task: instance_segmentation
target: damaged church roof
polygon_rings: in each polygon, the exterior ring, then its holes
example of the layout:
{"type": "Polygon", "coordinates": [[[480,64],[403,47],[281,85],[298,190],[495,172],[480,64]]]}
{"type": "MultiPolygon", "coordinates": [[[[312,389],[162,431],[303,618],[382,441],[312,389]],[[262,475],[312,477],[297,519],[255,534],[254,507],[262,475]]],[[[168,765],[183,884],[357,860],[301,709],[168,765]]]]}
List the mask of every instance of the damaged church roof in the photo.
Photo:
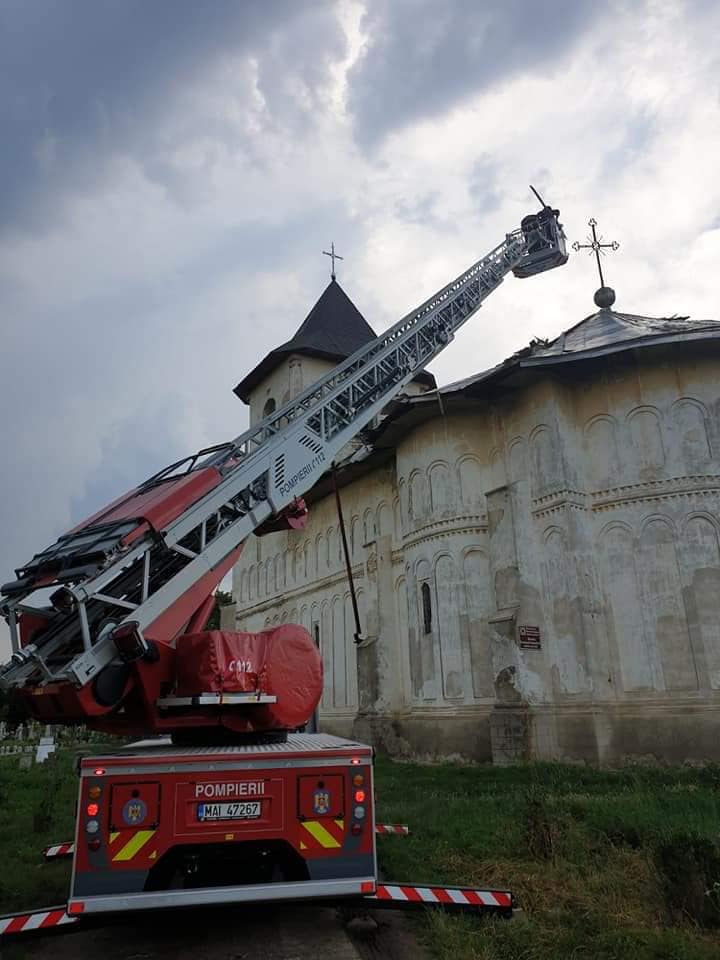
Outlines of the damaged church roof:
{"type": "Polygon", "coordinates": [[[530,368],[556,366],[561,363],[575,362],[616,353],[664,344],[685,343],[697,340],[720,340],[720,322],[679,317],[655,318],[617,312],[605,306],[552,340],[535,339],[528,345],[492,368],[452,383],[440,389],[415,396],[401,395],[385,407],[384,418],[372,433],[372,450],[353,456],[359,462],[352,467],[357,471],[369,468],[377,457],[395,447],[412,427],[444,412],[439,396],[461,406],[490,395],[494,386],[505,385],[519,387],[530,373],[530,368]]]}
{"type": "Polygon", "coordinates": [[[658,318],[619,312],[604,307],[550,341],[537,339],[493,368],[448,385],[440,390],[444,394],[456,393],[519,368],[553,365],[562,362],[581,360],[648,346],[696,340],[720,338],[720,321],[692,320],[687,317],[677,316],[658,318]]]}
{"type": "MultiPolygon", "coordinates": [[[[290,340],[269,352],[261,362],[235,387],[233,392],[246,403],[252,390],[290,354],[302,354],[337,362],[344,360],[376,337],[376,334],[336,280],[332,279],[304,321],[290,340]]],[[[415,379],[432,387],[436,386],[432,374],[422,372],[415,379]]]]}

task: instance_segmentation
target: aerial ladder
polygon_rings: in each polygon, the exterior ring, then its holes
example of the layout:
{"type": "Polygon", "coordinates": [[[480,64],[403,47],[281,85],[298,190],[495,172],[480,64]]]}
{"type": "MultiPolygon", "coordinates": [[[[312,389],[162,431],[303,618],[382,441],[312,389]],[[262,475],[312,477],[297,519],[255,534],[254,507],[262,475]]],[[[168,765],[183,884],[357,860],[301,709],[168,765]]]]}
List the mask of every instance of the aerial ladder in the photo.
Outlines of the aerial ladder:
{"type": "Polygon", "coordinates": [[[567,255],[559,213],[544,204],[485,257],[295,398],[236,438],[170,465],[72,530],[16,570],[16,579],[2,587],[2,612],[10,626],[13,654],[0,671],[0,687],[17,695],[32,715],[46,723],[81,724],[115,735],[152,735],[148,739],[80,760],[75,838],[46,850],[46,857],[73,856],[69,898],[60,906],[0,916],[0,935],[60,930],[95,916],[143,910],[263,901],[316,900],[362,906],[437,907],[512,915],[514,901],[510,890],[382,883],[377,876],[375,834],[407,833],[406,826],[375,824],[373,748],[350,739],[302,732],[322,693],[322,662],[313,640],[302,627],[287,624],[260,634],[205,630],[217,586],[236,562],[249,535],[303,527],[307,514],[303,496],[409,381],[430,363],[509,272],[524,278],[566,263],[567,255]]]}
{"type": "MultiPolygon", "coordinates": [[[[16,570],[16,579],[1,586],[1,611],[9,626],[13,656],[0,670],[0,687],[15,691],[32,715],[47,723],[80,723],[115,734],[166,733],[221,727],[239,734],[254,728],[247,696],[215,702],[211,693],[197,688],[193,696],[176,697],[176,659],[182,637],[202,630],[213,606],[215,588],[237,561],[249,534],[304,526],[306,509],[302,498],[350,442],[381,413],[386,404],[448,345],[458,331],[511,271],[518,277],[532,276],[566,263],[565,237],[556,211],[544,204],[539,213],[528,216],[492,250],[406,316],[273,413],[231,441],[208,448],[168,466],[67,533],[16,570]]],[[[264,695],[257,687],[254,704],[264,695]]]]}

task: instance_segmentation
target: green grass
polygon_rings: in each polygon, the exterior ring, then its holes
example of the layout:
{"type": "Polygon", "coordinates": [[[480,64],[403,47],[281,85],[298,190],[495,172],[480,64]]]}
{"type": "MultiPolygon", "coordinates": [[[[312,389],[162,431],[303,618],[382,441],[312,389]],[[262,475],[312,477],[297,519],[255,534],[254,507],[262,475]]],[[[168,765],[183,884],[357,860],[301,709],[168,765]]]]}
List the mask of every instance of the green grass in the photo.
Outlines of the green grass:
{"type": "MultiPolygon", "coordinates": [[[[720,769],[631,769],[612,771],[544,764],[510,767],[405,764],[378,758],[376,776],[379,821],[407,822],[412,836],[381,838],[378,843],[381,868],[386,879],[511,887],[522,908],[512,921],[482,920],[430,912],[418,930],[439,960],[591,960],[719,960],[720,948],[720,769]]],[[[46,764],[20,771],[17,758],[0,759],[0,913],[63,902],[68,891],[69,862],[44,864],[40,851],[49,843],[72,839],[77,784],[73,751],[53,755],[46,764]]]]}
{"type": "Polygon", "coordinates": [[[74,769],[74,751],[52,755],[43,765],[34,765],[26,770],[19,769],[17,756],[0,758],[0,862],[3,866],[0,876],[0,912],[5,913],[23,909],[58,904],[67,900],[69,880],[69,862],[44,863],[41,850],[50,843],[73,839],[77,780],[74,769]]]}
{"type": "Polygon", "coordinates": [[[413,835],[379,839],[380,866],[386,879],[403,881],[510,886],[523,909],[512,921],[480,921],[472,918],[430,914],[423,927],[431,948],[441,960],[554,960],[558,958],[703,960],[720,959],[720,769],[711,767],[700,769],[635,768],[613,771],[545,764],[510,767],[405,764],[379,758],[376,773],[379,821],[409,823],[413,835]]]}

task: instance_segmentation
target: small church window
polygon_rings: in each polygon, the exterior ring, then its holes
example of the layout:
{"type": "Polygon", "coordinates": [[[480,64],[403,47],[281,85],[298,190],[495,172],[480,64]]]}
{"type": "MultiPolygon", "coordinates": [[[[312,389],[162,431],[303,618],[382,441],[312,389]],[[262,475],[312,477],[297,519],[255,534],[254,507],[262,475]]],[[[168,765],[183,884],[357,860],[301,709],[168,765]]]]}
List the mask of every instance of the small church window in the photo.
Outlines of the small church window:
{"type": "Polygon", "coordinates": [[[270,416],[274,412],[276,408],[276,402],[271,396],[266,402],[263,409],[263,418],[270,416]]]}
{"type": "Polygon", "coordinates": [[[432,631],[432,605],[430,587],[426,581],[421,587],[422,608],[423,622],[423,630],[424,634],[430,634],[432,631]]]}

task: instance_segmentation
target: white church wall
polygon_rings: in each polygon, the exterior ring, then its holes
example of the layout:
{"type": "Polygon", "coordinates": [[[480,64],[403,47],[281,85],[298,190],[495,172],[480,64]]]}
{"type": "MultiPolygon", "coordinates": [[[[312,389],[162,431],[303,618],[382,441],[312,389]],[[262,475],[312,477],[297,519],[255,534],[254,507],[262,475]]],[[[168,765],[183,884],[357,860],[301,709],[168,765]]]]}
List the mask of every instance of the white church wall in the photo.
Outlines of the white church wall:
{"type": "MultiPolygon", "coordinates": [[[[257,630],[282,622],[299,622],[307,628],[319,643],[323,658],[325,678],[320,713],[326,728],[348,733],[359,707],[357,650],[354,641],[355,625],[334,496],[330,496],[311,505],[306,530],[282,532],[251,539],[234,570],[234,591],[238,629],[257,630]]],[[[367,570],[377,552],[380,530],[388,541],[392,565],[393,517],[392,505],[396,496],[392,472],[378,471],[344,487],[341,492],[362,630],[378,626],[378,587],[367,570]]],[[[391,617],[383,616],[384,628],[395,635],[395,612],[391,617]]]]}
{"type": "Polygon", "coordinates": [[[618,356],[590,366],[568,365],[561,378],[551,373],[498,402],[495,410],[479,404],[476,413],[446,413],[407,432],[398,446],[394,465],[383,467],[343,488],[342,496],[367,642],[357,649],[333,498],[314,504],[306,531],[271,535],[248,545],[233,575],[240,625],[248,629],[299,617],[318,636],[327,670],[321,711],[328,729],[349,732],[356,713],[400,718],[428,737],[430,717],[445,725],[442,743],[453,743],[496,708],[532,712],[525,734],[530,752],[540,756],[614,760],[632,754],[715,749],[699,723],[720,696],[720,624],[716,613],[720,582],[720,363],[708,352],[692,356],[686,344],[682,356],[618,356]],[[540,649],[522,649],[517,630],[525,623],[540,628],[540,649]],[[425,623],[424,591],[431,606],[425,623]]]}
{"type": "MultiPolygon", "coordinates": [[[[720,464],[712,455],[712,420],[707,411],[718,404],[718,362],[708,357],[687,362],[666,363],[636,367],[629,363],[617,365],[604,396],[604,409],[595,414],[606,418],[606,431],[611,446],[610,469],[603,474],[587,470],[590,504],[601,561],[605,619],[613,647],[618,695],[647,691],[673,696],[714,689],[706,664],[716,656],[717,638],[713,636],[705,644],[697,607],[707,607],[707,583],[717,583],[720,569],[712,544],[717,541],[720,464]],[[688,547],[686,532],[702,529],[701,542],[688,547]],[[693,585],[695,569],[704,571],[693,585]],[[711,548],[704,552],[701,543],[706,541],[711,548]],[[691,522],[697,515],[701,528],[691,522]]],[[[584,407],[594,399],[586,395],[584,407]]],[[[594,396],[596,409],[601,397],[594,396]]]]}
{"type": "Polygon", "coordinates": [[[263,419],[268,401],[273,401],[276,410],[299,394],[304,389],[323,377],[335,367],[334,363],[309,356],[293,354],[283,360],[249,395],[250,421],[251,426],[263,419]]]}
{"type": "Polygon", "coordinates": [[[413,430],[396,449],[405,571],[402,587],[408,603],[405,678],[409,683],[410,705],[420,709],[435,705],[439,708],[458,707],[487,699],[492,694],[487,621],[487,581],[479,578],[487,566],[487,554],[482,550],[486,539],[486,520],[483,490],[488,486],[491,467],[487,454],[488,443],[483,442],[481,421],[469,415],[441,417],[413,430]]]}

